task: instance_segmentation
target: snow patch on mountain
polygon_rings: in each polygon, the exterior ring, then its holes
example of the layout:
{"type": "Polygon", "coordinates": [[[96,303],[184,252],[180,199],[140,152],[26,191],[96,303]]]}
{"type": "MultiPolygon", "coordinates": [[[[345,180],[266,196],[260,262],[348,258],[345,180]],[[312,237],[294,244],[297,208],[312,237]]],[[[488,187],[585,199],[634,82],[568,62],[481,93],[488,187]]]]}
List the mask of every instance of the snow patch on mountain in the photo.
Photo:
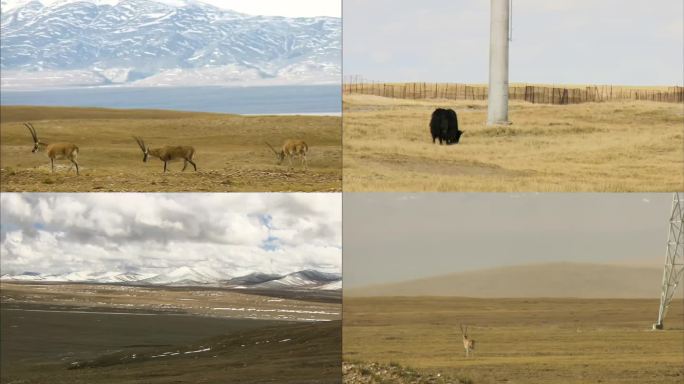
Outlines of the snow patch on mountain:
{"type": "Polygon", "coordinates": [[[0,62],[2,70],[2,86],[9,88],[29,88],[37,86],[120,85],[145,86],[170,85],[251,85],[339,83],[341,71],[341,22],[339,18],[327,17],[292,18],[248,15],[215,7],[198,1],[134,0],[49,1],[2,0],[0,62]]]}
{"type": "Polygon", "coordinates": [[[330,283],[319,286],[318,289],[323,290],[341,290],[342,288],[342,281],[341,279],[330,283]]]}
{"type": "Polygon", "coordinates": [[[221,280],[222,276],[209,268],[191,267],[183,266],[170,271],[147,279],[141,280],[139,282],[144,284],[161,285],[173,285],[177,286],[186,285],[188,286],[214,284],[221,280]]]}
{"type": "Polygon", "coordinates": [[[145,279],[155,276],[155,274],[147,274],[131,272],[104,272],[82,271],[76,271],[62,274],[43,274],[35,272],[25,272],[17,275],[5,274],[0,276],[0,280],[7,281],[34,281],[57,282],[80,282],[103,283],[123,283],[139,281],[145,279]]]}
{"type": "Polygon", "coordinates": [[[45,274],[34,272],[24,272],[16,275],[6,274],[0,276],[1,281],[29,281],[122,284],[151,285],[178,286],[218,286],[247,289],[300,289],[339,290],[342,286],[341,275],[336,273],[327,273],[314,270],[305,270],[283,275],[258,272],[254,272],[241,276],[230,278],[210,268],[182,266],[160,274],[131,272],[110,271],[106,272],[82,271],[76,271],[60,274],[45,274]]]}
{"type": "Polygon", "coordinates": [[[339,274],[327,273],[311,270],[305,270],[286,275],[279,279],[269,281],[252,286],[253,288],[268,289],[282,289],[287,288],[291,289],[296,288],[316,288],[318,289],[327,285],[341,280],[341,276],[339,274]]]}
{"type": "Polygon", "coordinates": [[[0,280],[4,280],[25,281],[39,281],[44,280],[44,276],[42,274],[34,272],[23,272],[23,273],[15,275],[8,274],[4,274],[0,276],[0,280]]]}

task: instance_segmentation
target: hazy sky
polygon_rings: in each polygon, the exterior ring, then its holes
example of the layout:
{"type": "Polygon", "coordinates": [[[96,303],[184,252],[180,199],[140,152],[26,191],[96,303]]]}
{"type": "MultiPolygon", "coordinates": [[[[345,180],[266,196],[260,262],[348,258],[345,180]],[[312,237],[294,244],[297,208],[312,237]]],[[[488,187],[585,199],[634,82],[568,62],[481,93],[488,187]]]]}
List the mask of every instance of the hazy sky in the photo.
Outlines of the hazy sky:
{"type": "MultiPolygon", "coordinates": [[[[553,0],[513,0],[513,41],[510,48],[510,81],[541,83],[659,84],[672,85],[683,83],[684,7],[682,0],[553,0]]],[[[490,0],[345,0],[343,8],[344,58],[344,76],[361,75],[370,80],[484,83],[488,81],[490,0]]]]}
{"type": "Polygon", "coordinates": [[[341,194],[314,193],[262,194],[106,194],[102,193],[82,194],[31,194],[1,193],[0,200],[2,206],[0,232],[1,269],[3,273],[18,273],[26,271],[45,273],[60,273],[76,271],[131,271],[158,273],[182,266],[197,266],[211,268],[228,276],[236,276],[255,271],[285,273],[312,267],[327,272],[341,272],[341,194]]]}
{"type": "Polygon", "coordinates": [[[341,0],[248,0],[202,0],[203,1],[221,7],[249,14],[285,16],[295,17],[312,16],[325,16],[340,17],[341,13],[341,0]]]}
{"type": "MultiPolygon", "coordinates": [[[[329,16],[340,17],[341,11],[341,0],[230,0],[197,0],[222,8],[231,9],[239,12],[256,15],[286,16],[292,17],[329,16]]],[[[3,4],[7,1],[8,7],[12,7],[16,4],[23,4],[32,0],[2,0],[3,4]]],[[[174,5],[181,4],[187,1],[194,1],[192,0],[155,0],[157,1],[174,5]]],[[[107,4],[115,4],[122,0],[84,0],[96,3],[107,4]]],[[[77,0],[39,0],[46,5],[68,1],[79,1],[77,0]]]]}
{"type": "Polygon", "coordinates": [[[349,288],[370,284],[407,280],[469,270],[509,265],[565,261],[601,263],[652,263],[656,268],[664,264],[672,194],[624,194],[556,193],[534,194],[478,193],[350,193],[344,197],[344,285],[349,288]]]}

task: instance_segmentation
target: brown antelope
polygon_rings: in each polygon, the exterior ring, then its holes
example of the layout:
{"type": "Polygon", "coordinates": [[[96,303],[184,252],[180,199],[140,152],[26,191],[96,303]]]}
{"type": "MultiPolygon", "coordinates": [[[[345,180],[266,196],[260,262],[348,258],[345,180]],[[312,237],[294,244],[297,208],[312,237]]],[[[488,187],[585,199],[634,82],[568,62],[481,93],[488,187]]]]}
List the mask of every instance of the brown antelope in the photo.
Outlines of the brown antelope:
{"type": "Polygon", "coordinates": [[[475,344],[475,340],[469,338],[467,334],[467,325],[465,328],[462,324],[460,325],[462,334],[463,341],[463,345],[465,349],[465,353],[466,357],[469,357],[471,350],[474,354],[475,344]]]}
{"type": "Polygon", "coordinates": [[[30,132],[34,142],[34,147],[31,153],[34,153],[38,151],[43,152],[50,158],[52,171],[54,174],[54,161],[59,160],[68,159],[72,164],[68,171],[75,166],[77,175],[79,175],[79,166],[77,160],[79,149],[75,144],[62,142],[49,144],[39,140],[35,129],[31,123],[24,123],[30,132]]]}
{"type": "Polygon", "coordinates": [[[147,163],[149,155],[159,158],[164,164],[164,172],[167,172],[167,163],[173,160],[180,159],[184,159],[184,165],[182,170],[184,172],[189,162],[193,167],[196,172],[197,168],[193,160],[193,158],[195,151],[194,147],[190,146],[170,146],[166,145],[159,148],[148,148],[142,138],[133,136],[134,138],[143,152],[144,155],[143,162],[147,163]]]}
{"type": "Polygon", "coordinates": [[[305,169],[309,167],[308,166],[306,155],[308,151],[308,145],[304,141],[300,140],[296,140],[288,139],[283,144],[279,153],[276,149],[267,142],[266,143],[271,149],[275,154],[278,160],[278,164],[282,164],[282,163],[287,155],[289,162],[291,168],[292,166],[292,159],[296,156],[300,158],[301,162],[305,169]]]}

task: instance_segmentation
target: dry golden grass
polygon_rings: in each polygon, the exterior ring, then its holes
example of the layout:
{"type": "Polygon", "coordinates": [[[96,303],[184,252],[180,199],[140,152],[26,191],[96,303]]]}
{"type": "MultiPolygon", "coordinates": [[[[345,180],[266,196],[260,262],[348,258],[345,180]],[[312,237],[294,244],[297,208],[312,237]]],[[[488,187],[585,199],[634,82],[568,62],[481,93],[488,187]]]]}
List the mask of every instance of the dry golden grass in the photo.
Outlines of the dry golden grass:
{"type": "Polygon", "coordinates": [[[345,95],[343,108],[344,162],[344,191],[542,191],[671,191],[684,189],[684,107],[679,104],[626,101],[558,106],[511,102],[509,116],[514,125],[499,127],[486,127],[486,102],[467,100],[404,100],[362,95],[345,95]],[[459,145],[443,146],[432,144],[429,129],[430,116],[435,107],[452,107],[458,112],[460,128],[465,131],[459,145]]]}
{"type": "Polygon", "coordinates": [[[420,373],[445,375],[477,383],[659,383],[681,383],[684,376],[684,313],[681,301],[674,302],[665,323],[667,330],[653,331],[649,329],[657,316],[658,300],[615,299],[475,299],[450,297],[380,298],[345,298],[343,309],[343,351],[345,361],[392,363],[414,368],[420,373]],[[469,336],[476,341],[475,357],[465,358],[458,323],[469,324],[469,336]]]}
{"type": "Polygon", "coordinates": [[[88,108],[10,107],[2,106],[0,123],[1,154],[0,189],[6,191],[168,191],[341,191],[341,144],[340,117],[328,116],[249,116],[218,114],[144,110],[113,110],[88,108]],[[66,172],[69,161],[57,161],[59,166],[54,174],[50,174],[49,159],[43,154],[32,154],[32,139],[23,124],[30,120],[37,130],[40,139],[47,142],[68,141],[80,146],[81,176],[66,172]],[[152,157],[147,165],[142,162],[142,153],[133,139],[133,135],[141,135],[149,146],[176,145],[191,145],[195,147],[198,172],[187,170],[181,173],[182,161],[170,163],[170,173],[162,174],[163,163],[152,157]],[[295,167],[291,170],[286,162],[278,166],[274,155],[264,142],[268,142],[277,147],[287,138],[301,138],[310,145],[309,170],[305,171],[295,161],[295,167]]]}

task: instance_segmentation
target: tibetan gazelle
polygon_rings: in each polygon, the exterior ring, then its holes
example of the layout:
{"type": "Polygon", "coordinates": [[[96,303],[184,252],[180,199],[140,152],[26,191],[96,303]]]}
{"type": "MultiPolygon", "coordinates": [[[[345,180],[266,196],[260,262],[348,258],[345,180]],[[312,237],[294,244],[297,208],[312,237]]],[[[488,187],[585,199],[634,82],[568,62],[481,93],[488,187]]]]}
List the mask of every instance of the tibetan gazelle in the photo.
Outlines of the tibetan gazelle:
{"type": "Polygon", "coordinates": [[[464,327],[462,324],[460,326],[461,328],[463,344],[465,350],[465,354],[468,358],[471,352],[475,353],[474,352],[475,346],[475,340],[469,338],[467,334],[467,326],[464,327]]]}
{"type": "Polygon", "coordinates": [[[34,142],[34,147],[31,153],[40,152],[44,152],[49,158],[51,162],[51,169],[54,174],[54,161],[59,160],[68,159],[72,164],[72,165],[67,172],[75,165],[77,175],[79,175],[79,166],[77,160],[79,149],[75,144],[62,142],[49,144],[39,140],[35,129],[31,123],[24,123],[30,132],[34,142]]]}
{"type": "Polygon", "coordinates": [[[304,141],[300,140],[296,140],[288,139],[283,144],[279,153],[276,149],[267,142],[266,143],[271,149],[275,154],[278,160],[278,164],[282,164],[282,163],[287,155],[289,162],[291,168],[292,166],[292,159],[296,156],[300,158],[301,162],[305,169],[309,167],[308,166],[306,155],[308,151],[308,145],[304,141]]]}
{"type": "Polygon", "coordinates": [[[186,168],[189,162],[193,167],[196,172],[197,168],[193,160],[193,158],[195,151],[194,147],[190,146],[170,146],[166,145],[159,148],[148,148],[142,138],[133,136],[144,154],[143,162],[147,162],[150,155],[159,158],[164,164],[164,172],[167,172],[167,163],[172,160],[183,159],[184,161],[183,172],[186,168]]]}

